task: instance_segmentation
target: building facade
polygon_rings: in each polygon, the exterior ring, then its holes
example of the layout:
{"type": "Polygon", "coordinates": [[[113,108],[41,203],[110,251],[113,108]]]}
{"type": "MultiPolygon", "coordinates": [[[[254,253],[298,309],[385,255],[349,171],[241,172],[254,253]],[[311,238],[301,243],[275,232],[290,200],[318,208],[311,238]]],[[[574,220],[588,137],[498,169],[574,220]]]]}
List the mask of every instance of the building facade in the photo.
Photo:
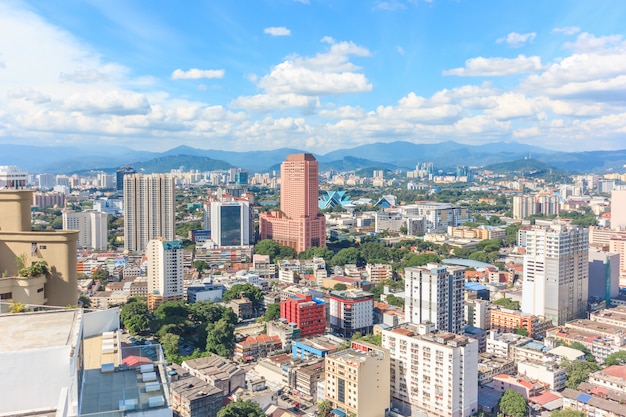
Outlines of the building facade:
{"type": "Polygon", "coordinates": [[[148,280],[148,304],[151,309],[155,309],[160,303],[168,301],[178,301],[184,299],[183,276],[183,247],[181,241],[167,241],[154,239],[149,241],[146,249],[146,253],[148,264],[147,272],[148,280]]]}
{"type": "Polygon", "coordinates": [[[415,324],[419,324],[429,322],[434,324],[437,330],[460,334],[463,330],[464,320],[464,268],[437,264],[428,264],[421,267],[410,267],[405,269],[405,314],[408,321],[415,324]]]}
{"type": "Polygon", "coordinates": [[[522,286],[523,290],[521,308],[524,313],[545,317],[551,320],[556,326],[584,315],[588,296],[588,276],[589,272],[588,259],[588,230],[573,226],[569,226],[563,222],[555,221],[547,226],[535,226],[520,230],[520,240],[525,241],[526,252],[523,261],[524,270],[522,286]]]}
{"type": "Polygon", "coordinates": [[[320,335],[324,334],[325,326],[325,311],[326,309],[324,301],[314,298],[310,295],[297,294],[288,298],[280,303],[280,317],[288,323],[294,323],[300,331],[300,337],[306,337],[320,335]]]}
{"type": "Polygon", "coordinates": [[[86,211],[84,212],[63,212],[62,216],[63,226],[63,230],[79,230],[78,240],[77,244],[79,248],[85,248],[98,251],[103,251],[107,249],[108,241],[108,236],[107,213],[94,211],[86,211]]]}
{"type": "Polygon", "coordinates": [[[326,356],[325,361],[326,383],[325,399],[330,402],[333,407],[346,413],[361,417],[376,417],[383,416],[390,403],[390,355],[387,349],[359,341],[352,343],[352,347],[326,356]]]}
{"type": "Polygon", "coordinates": [[[169,241],[173,240],[175,235],[175,187],[174,178],[165,174],[153,174],[149,175],[137,174],[123,175],[124,187],[124,250],[132,252],[143,251],[151,239],[162,238],[169,241]]]}
{"type": "Polygon", "coordinates": [[[281,165],[280,212],[263,213],[260,217],[259,224],[261,239],[273,239],[282,245],[289,246],[300,252],[312,247],[325,246],[326,236],[326,219],[318,210],[318,194],[319,190],[318,175],[318,163],[312,154],[291,154],[281,165]]]}
{"type": "Polygon", "coordinates": [[[469,338],[447,332],[434,332],[431,324],[414,325],[408,323],[382,332],[382,346],[390,351],[391,357],[391,397],[392,407],[398,409],[402,415],[466,417],[476,413],[478,406],[478,342],[469,338]]]}
{"type": "Polygon", "coordinates": [[[253,243],[250,238],[251,234],[250,228],[254,226],[251,222],[251,215],[250,206],[247,201],[234,201],[232,202],[211,202],[210,207],[211,213],[210,218],[211,226],[209,230],[211,231],[211,239],[218,247],[227,246],[232,246],[236,247],[249,245],[253,243]]]}
{"type": "Polygon", "coordinates": [[[360,290],[347,290],[345,291],[331,291],[329,298],[330,310],[330,323],[331,331],[341,335],[346,338],[351,338],[354,333],[358,332],[363,335],[371,333],[373,329],[374,307],[373,294],[360,290]]]}

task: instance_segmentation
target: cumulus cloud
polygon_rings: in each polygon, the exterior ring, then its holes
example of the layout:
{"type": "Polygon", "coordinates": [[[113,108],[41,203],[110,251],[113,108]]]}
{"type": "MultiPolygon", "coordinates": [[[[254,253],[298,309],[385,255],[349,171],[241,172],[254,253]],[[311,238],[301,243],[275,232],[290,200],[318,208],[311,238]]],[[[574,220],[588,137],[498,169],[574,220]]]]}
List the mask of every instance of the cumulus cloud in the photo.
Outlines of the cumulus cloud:
{"type": "Polygon", "coordinates": [[[565,35],[573,35],[580,32],[581,28],[574,26],[566,26],[564,27],[558,27],[553,29],[552,32],[555,33],[561,33],[565,35]]]}
{"type": "Polygon", "coordinates": [[[64,108],[70,111],[76,111],[81,113],[94,115],[101,114],[127,115],[146,114],[150,112],[150,105],[147,98],[144,94],[130,92],[118,90],[112,91],[100,91],[90,92],[86,94],[82,93],[76,93],[71,95],[64,100],[64,108]]]}
{"type": "Polygon", "coordinates": [[[224,69],[214,70],[204,70],[193,68],[186,71],[179,69],[177,69],[171,73],[171,79],[175,80],[188,79],[200,79],[205,78],[209,79],[218,78],[223,78],[225,73],[224,69]]]}
{"type": "Polygon", "coordinates": [[[574,42],[567,42],[563,45],[564,49],[570,49],[576,52],[587,52],[597,54],[606,52],[610,52],[615,48],[620,48],[622,53],[626,47],[626,43],[622,39],[622,35],[614,35],[597,37],[592,34],[586,33],[581,33],[574,42]]]}
{"type": "Polygon", "coordinates": [[[291,30],[285,27],[268,27],[264,29],[264,33],[273,36],[287,36],[291,35],[291,30]]]}
{"type": "Polygon", "coordinates": [[[384,1],[377,1],[374,7],[375,10],[396,11],[400,10],[404,10],[408,7],[401,1],[397,0],[388,0],[384,1]]]}
{"type": "Polygon", "coordinates": [[[232,101],[230,105],[233,108],[242,109],[255,112],[270,112],[279,109],[285,109],[296,108],[308,114],[312,113],[319,105],[319,99],[315,97],[293,94],[282,94],[276,95],[261,94],[253,96],[245,96],[239,97],[232,101]]]}
{"type": "Polygon", "coordinates": [[[522,34],[516,32],[512,32],[504,37],[497,39],[495,43],[502,44],[503,43],[515,48],[519,48],[529,42],[532,42],[536,38],[536,34],[537,33],[533,32],[522,34]]]}
{"type": "Polygon", "coordinates": [[[396,51],[401,55],[405,55],[405,52],[404,48],[400,46],[396,46],[396,51]]]}
{"type": "Polygon", "coordinates": [[[479,57],[466,60],[465,67],[452,69],[443,71],[443,75],[450,76],[504,76],[538,71],[542,69],[541,60],[539,56],[532,56],[528,57],[524,55],[519,55],[515,58],[505,58],[497,57],[491,58],[479,57]]]}
{"type": "Polygon", "coordinates": [[[327,36],[321,41],[331,45],[328,51],[316,55],[312,57],[302,57],[298,55],[291,56],[281,63],[273,67],[270,73],[259,79],[258,86],[270,94],[323,95],[337,95],[370,91],[373,87],[364,74],[357,72],[361,68],[349,61],[351,56],[366,57],[371,54],[367,49],[350,42],[338,42],[327,36]]]}

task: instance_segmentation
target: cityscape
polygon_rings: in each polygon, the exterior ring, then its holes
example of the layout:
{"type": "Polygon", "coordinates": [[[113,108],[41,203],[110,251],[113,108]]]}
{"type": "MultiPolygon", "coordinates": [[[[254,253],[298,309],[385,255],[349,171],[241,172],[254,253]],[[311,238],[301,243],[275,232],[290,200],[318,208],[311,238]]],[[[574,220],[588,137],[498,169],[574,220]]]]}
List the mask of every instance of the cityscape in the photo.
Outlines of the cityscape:
{"type": "Polygon", "coordinates": [[[515,4],[440,0],[263,0],[256,2],[92,2],[0,1],[0,157],[0,399],[0,416],[55,417],[607,417],[626,416],[626,144],[625,136],[626,3],[577,0],[515,4]]]}

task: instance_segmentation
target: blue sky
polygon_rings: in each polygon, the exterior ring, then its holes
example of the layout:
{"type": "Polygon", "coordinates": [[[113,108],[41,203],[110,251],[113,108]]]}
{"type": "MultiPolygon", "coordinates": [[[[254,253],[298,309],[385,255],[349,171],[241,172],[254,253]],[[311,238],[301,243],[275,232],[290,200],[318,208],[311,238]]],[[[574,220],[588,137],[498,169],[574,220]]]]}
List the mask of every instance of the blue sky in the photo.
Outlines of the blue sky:
{"type": "Polygon", "coordinates": [[[161,151],[183,144],[204,149],[246,150],[291,147],[320,153],[373,142],[403,140],[419,143],[434,143],[449,140],[471,144],[509,140],[561,150],[626,149],[626,2],[606,1],[356,0],[138,1],[126,0],[0,1],[0,129],[0,143],[114,145],[161,151]]]}

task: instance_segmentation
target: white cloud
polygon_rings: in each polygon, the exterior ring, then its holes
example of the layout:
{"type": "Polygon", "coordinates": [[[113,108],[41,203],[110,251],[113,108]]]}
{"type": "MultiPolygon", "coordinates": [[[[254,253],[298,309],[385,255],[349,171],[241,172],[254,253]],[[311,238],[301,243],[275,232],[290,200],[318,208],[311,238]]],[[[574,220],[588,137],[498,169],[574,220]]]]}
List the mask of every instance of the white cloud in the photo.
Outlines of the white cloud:
{"type": "Polygon", "coordinates": [[[317,54],[313,57],[303,57],[296,55],[289,57],[283,62],[273,67],[270,73],[260,79],[257,85],[267,93],[275,95],[284,94],[309,95],[315,96],[324,95],[337,95],[370,91],[373,87],[364,74],[357,72],[360,68],[348,60],[351,56],[366,57],[371,54],[368,50],[351,42],[337,42],[326,36],[322,41],[331,45],[327,52],[317,54]]]}
{"type": "Polygon", "coordinates": [[[542,69],[541,60],[539,56],[533,56],[527,57],[524,55],[519,55],[515,58],[499,58],[501,57],[489,58],[479,57],[466,60],[465,67],[448,70],[443,70],[443,75],[452,76],[504,76],[530,72],[535,72],[542,69]]]}
{"type": "Polygon", "coordinates": [[[291,34],[291,30],[285,27],[268,27],[264,29],[264,33],[273,36],[290,36],[291,34]]]}
{"type": "Polygon", "coordinates": [[[565,35],[573,35],[580,32],[581,28],[574,26],[566,26],[564,27],[558,27],[553,29],[552,32],[555,33],[561,33],[565,35]]]}
{"type": "Polygon", "coordinates": [[[401,55],[405,55],[405,52],[404,48],[400,46],[396,46],[396,51],[401,55]]]}
{"type": "Polygon", "coordinates": [[[76,93],[71,95],[64,100],[64,108],[73,112],[78,112],[95,115],[102,114],[127,115],[146,114],[150,112],[150,105],[146,96],[142,94],[118,90],[112,91],[97,91],[86,93],[76,93]]]}
{"type": "Polygon", "coordinates": [[[204,70],[193,68],[186,71],[180,69],[176,69],[171,75],[171,79],[175,80],[188,79],[200,79],[204,78],[211,79],[218,78],[223,78],[225,73],[224,69],[216,70],[204,70]]]}
{"type": "Polygon", "coordinates": [[[391,11],[405,10],[407,7],[402,1],[396,0],[389,0],[385,1],[377,1],[374,7],[374,9],[380,10],[391,11]]]}
{"type": "Polygon", "coordinates": [[[292,94],[282,94],[276,95],[260,94],[253,96],[243,96],[235,99],[229,104],[233,108],[242,109],[255,112],[270,112],[275,110],[295,108],[299,109],[305,113],[312,113],[319,105],[319,99],[316,97],[292,94]]]}
{"type": "Polygon", "coordinates": [[[626,47],[626,42],[622,41],[622,35],[616,35],[596,37],[592,34],[586,33],[581,33],[574,42],[567,42],[563,45],[564,49],[570,49],[576,52],[600,53],[614,51],[616,47],[623,52],[626,47]]]}
{"type": "Polygon", "coordinates": [[[533,32],[522,34],[516,32],[512,32],[504,37],[497,39],[496,42],[500,44],[504,43],[512,47],[516,48],[520,47],[529,42],[532,42],[536,38],[536,34],[537,33],[533,32]]]}

